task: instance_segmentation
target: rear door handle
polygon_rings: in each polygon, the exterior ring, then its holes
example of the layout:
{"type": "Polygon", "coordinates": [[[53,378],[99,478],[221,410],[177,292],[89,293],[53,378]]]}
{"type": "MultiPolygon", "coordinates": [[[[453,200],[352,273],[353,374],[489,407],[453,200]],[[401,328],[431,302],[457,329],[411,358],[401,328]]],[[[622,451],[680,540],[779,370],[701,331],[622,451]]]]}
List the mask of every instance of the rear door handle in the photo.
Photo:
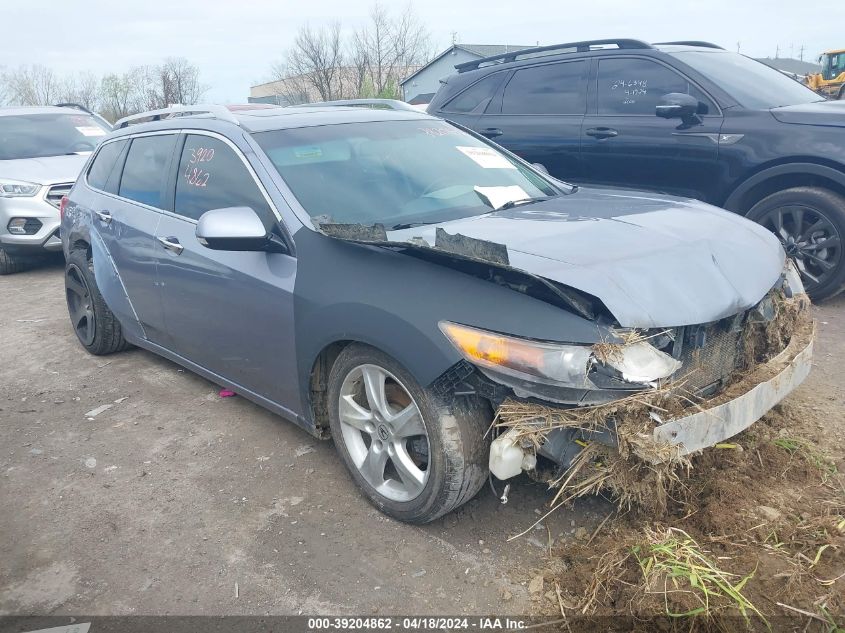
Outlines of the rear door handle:
{"type": "Polygon", "coordinates": [[[493,138],[498,137],[504,134],[502,130],[498,128],[487,128],[480,131],[480,134],[488,138],[493,138]]]}
{"type": "Polygon", "coordinates": [[[95,211],[95,213],[98,217],[99,221],[108,226],[112,221],[112,216],[110,212],[106,210],[102,211],[95,211]]]}
{"type": "Polygon", "coordinates": [[[590,128],[585,131],[586,135],[599,139],[609,138],[618,136],[619,132],[615,129],[606,127],[599,127],[595,128],[590,128]]]}
{"type": "Polygon", "coordinates": [[[172,252],[176,255],[179,255],[183,252],[184,248],[176,237],[157,237],[158,241],[164,246],[164,248],[172,252]]]}

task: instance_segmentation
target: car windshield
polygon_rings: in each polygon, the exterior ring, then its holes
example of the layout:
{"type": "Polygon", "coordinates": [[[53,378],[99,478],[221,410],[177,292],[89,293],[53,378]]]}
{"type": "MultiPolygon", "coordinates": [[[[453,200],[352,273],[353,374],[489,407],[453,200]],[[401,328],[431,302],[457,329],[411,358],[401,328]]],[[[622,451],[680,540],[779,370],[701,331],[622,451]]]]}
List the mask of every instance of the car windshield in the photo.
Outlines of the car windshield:
{"type": "Polygon", "coordinates": [[[783,106],[803,104],[823,100],[820,96],[802,84],[773,68],[743,55],[726,51],[710,50],[706,51],[683,51],[670,54],[707,77],[744,106],[751,109],[767,109],[783,106]]]}
{"type": "Polygon", "coordinates": [[[101,139],[109,130],[94,117],[88,114],[76,112],[77,113],[46,113],[20,114],[0,116],[0,160],[7,160],[35,158],[89,152],[93,151],[101,139]]]}
{"type": "Polygon", "coordinates": [[[490,145],[443,121],[423,119],[340,124],[254,133],[256,139],[310,217],[338,223],[363,224],[381,223],[388,227],[440,222],[487,213],[510,203],[515,204],[561,194],[566,190],[490,145]]]}

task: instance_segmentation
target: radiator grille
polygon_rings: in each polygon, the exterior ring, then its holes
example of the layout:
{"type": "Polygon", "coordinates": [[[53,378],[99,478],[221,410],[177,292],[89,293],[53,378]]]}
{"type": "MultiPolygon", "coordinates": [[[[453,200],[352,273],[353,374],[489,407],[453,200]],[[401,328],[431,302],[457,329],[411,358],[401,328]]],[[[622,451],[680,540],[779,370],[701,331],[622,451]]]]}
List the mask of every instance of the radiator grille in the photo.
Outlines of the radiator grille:
{"type": "Polygon", "coordinates": [[[678,358],[682,363],[682,368],[678,374],[685,383],[685,387],[691,392],[702,395],[709,395],[718,391],[738,368],[742,355],[742,343],[741,328],[733,326],[732,320],[727,323],[721,322],[696,328],[683,328],[684,332],[681,339],[684,343],[678,358]]]}

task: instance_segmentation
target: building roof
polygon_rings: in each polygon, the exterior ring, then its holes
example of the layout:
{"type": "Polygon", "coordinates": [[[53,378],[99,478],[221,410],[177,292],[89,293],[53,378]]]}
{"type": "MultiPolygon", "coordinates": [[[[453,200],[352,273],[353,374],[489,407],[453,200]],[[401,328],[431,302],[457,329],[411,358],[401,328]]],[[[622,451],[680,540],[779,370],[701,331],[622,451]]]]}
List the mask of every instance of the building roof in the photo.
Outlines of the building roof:
{"type": "Polygon", "coordinates": [[[531,45],[471,44],[455,43],[436,56],[426,64],[422,66],[401,81],[400,85],[404,84],[434,63],[453,51],[455,49],[460,49],[479,58],[535,47],[531,45]]]}
{"type": "Polygon", "coordinates": [[[818,64],[790,58],[757,58],[758,61],[778,70],[799,75],[803,75],[820,72],[821,68],[818,64]]]}

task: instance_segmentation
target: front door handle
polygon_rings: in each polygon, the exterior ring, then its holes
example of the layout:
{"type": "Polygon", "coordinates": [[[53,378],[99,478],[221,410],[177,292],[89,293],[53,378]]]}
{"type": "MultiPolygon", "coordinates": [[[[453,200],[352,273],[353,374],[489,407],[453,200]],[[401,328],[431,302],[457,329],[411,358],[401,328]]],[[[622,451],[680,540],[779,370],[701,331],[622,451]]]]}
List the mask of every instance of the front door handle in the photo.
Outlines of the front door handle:
{"type": "Polygon", "coordinates": [[[179,255],[183,252],[184,248],[176,237],[157,237],[158,241],[164,246],[164,248],[172,252],[176,255],[179,255]]]}
{"type": "Polygon", "coordinates": [[[602,139],[615,137],[619,134],[617,130],[612,128],[604,127],[599,127],[595,128],[586,129],[585,134],[598,139],[602,139]]]}
{"type": "Polygon", "coordinates": [[[112,216],[110,212],[106,210],[102,211],[95,211],[95,213],[98,217],[99,221],[108,226],[112,221],[112,216]]]}
{"type": "Polygon", "coordinates": [[[488,138],[493,138],[498,137],[504,134],[502,130],[498,128],[487,128],[480,131],[480,134],[488,138]]]}

